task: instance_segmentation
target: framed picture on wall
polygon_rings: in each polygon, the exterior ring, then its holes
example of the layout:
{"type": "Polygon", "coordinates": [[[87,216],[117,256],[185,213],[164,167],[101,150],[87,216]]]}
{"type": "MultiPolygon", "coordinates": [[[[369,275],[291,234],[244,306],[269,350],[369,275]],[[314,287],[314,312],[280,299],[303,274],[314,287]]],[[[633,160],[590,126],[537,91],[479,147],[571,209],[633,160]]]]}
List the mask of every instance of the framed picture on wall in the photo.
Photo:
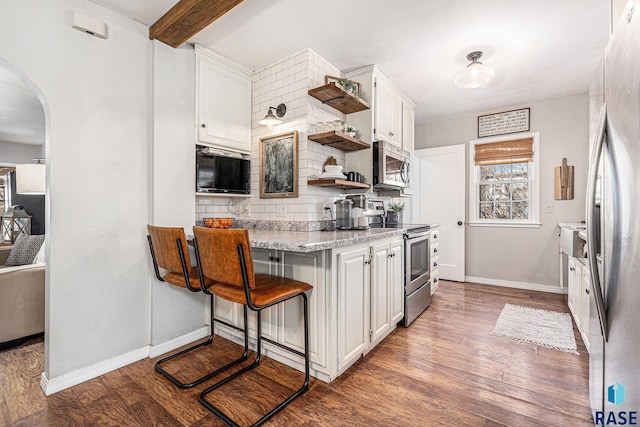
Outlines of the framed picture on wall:
{"type": "Polygon", "coordinates": [[[260,198],[285,198],[298,197],[298,131],[292,131],[285,133],[260,139],[260,198]]]}

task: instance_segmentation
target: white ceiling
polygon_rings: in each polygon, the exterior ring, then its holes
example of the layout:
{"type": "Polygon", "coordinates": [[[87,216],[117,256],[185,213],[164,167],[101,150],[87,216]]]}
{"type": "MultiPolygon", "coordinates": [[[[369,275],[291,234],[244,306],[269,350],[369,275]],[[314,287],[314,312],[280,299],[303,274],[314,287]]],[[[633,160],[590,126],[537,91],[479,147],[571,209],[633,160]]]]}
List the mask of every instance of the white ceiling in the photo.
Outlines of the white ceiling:
{"type": "MultiPolygon", "coordinates": [[[[189,41],[202,44],[253,71],[309,46],[342,71],[375,63],[405,93],[417,103],[416,121],[420,122],[517,105],[586,91],[601,52],[608,38],[609,5],[606,0],[482,0],[405,0],[393,2],[388,0],[246,0],[189,41]],[[453,84],[454,75],[466,66],[466,54],[473,50],[484,50],[483,62],[496,70],[496,78],[487,87],[476,89],[458,89],[453,84]]],[[[42,145],[44,139],[44,114],[39,100],[18,78],[0,68],[0,141],[42,145]]],[[[175,4],[178,0],[91,0],[146,25],[151,25],[175,4]]]]}
{"type": "MultiPolygon", "coordinates": [[[[532,102],[587,91],[589,82],[608,38],[609,2],[605,0],[398,0],[246,0],[191,39],[251,69],[255,70],[308,46],[343,71],[375,63],[404,92],[417,103],[416,121],[420,122],[532,102]],[[487,87],[476,89],[459,89],[453,85],[454,76],[467,65],[466,53],[481,49],[484,53],[482,61],[496,70],[496,77],[487,87]]],[[[177,0],[92,0],[147,25],[152,24],[175,4],[177,0]]]]}
{"type": "Polygon", "coordinates": [[[0,142],[19,143],[23,144],[42,145],[45,140],[45,122],[43,106],[33,91],[29,88],[13,73],[0,66],[0,142]]]}

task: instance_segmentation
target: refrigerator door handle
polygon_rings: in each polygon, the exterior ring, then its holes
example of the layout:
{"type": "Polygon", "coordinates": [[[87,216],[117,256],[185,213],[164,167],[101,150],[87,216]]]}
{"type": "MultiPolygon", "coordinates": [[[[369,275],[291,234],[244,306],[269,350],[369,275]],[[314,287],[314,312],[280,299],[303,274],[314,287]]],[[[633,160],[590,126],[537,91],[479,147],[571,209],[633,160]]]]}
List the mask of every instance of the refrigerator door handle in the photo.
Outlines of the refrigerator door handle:
{"type": "Polygon", "coordinates": [[[602,105],[599,120],[599,124],[588,176],[588,190],[586,213],[587,211],[587,254],[590,268],[591,282],[602,333],[605,342],[608,341],[608,323],[607,316],[598,269],[597,254],[598,251],[596,239],[598,225],[595,220],[596,216],[596,190],[599,166],[606,136],[607,111],[606,103],[602,105]]]}

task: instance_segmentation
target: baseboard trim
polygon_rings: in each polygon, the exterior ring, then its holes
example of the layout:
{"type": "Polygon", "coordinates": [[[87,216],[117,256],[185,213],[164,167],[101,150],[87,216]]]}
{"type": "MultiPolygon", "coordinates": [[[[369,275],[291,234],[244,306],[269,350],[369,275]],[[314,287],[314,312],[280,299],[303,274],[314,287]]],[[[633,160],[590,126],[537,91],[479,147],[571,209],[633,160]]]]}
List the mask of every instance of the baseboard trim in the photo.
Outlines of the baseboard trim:
{"type": "Polygon", "coordinates": [[[53,394],[86,381],[115,370],[135,362],[145,359],[149,353],[149,345],[129,352],[75,371],[50,379],[42,372],[40,384],[46,396],[53,394]]]}
{"type": "Polygon", "coordinates": [[[504,287],[528,290],[552,293],[563,294],[567,292],[565,290],[558,286],[513,281],[489,278],[485,278],[472,276],[465,276],[465,282],[469,282],[504,287]]]}
{"type": "Polygon", "coordinates": [[[210,326],[206,326],[194,331],[170,340],[157,345],[153,345],[149,346],[149,352],[148,357],[153,358],[169,352],[183,346],[205,337],[209,335],[210,331],[210,326]]]}

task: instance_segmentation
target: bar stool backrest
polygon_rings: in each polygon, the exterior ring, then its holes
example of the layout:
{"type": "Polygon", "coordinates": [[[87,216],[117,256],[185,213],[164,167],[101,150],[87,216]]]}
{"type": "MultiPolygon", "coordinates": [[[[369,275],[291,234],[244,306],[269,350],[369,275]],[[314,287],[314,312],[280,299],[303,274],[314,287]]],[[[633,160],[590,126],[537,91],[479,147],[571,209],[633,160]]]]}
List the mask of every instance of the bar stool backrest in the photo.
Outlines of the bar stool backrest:
{"type": "Polygon", "coordinates": [[[183,228],[177,227],[160,227],[151,225],[147,225],[148,232],[152,242],[155,258],[158,266],[172,273],[183,274],[183,270],[176,240],[180,239],[182,244],[182,248],[186,265],[190,267],[191,263],[186,238],[183,228]]]}
{"type": "Polygon", "coordinates": [[[237,246],[242,244],[249,289],[255,289],[255,278],[248,231],[244,229],[216,229],[200,227],[194,227],[193,229],[197,244],[203,275],[217,282],[240,287],[244,287],[242,272],[237,246]]]}

